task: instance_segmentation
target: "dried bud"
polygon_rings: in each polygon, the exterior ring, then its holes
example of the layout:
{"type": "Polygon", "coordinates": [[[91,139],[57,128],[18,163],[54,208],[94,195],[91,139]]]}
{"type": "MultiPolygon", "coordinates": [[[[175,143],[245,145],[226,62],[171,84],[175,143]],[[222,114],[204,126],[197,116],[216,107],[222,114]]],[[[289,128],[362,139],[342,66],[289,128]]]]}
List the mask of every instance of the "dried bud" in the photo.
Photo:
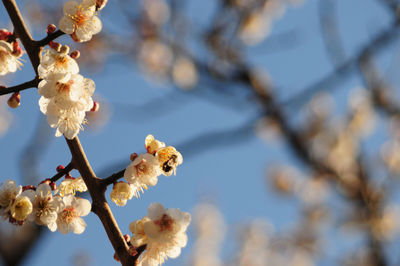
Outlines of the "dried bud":
{"type": "Polygon", "coordinates": [[[130,156],[130,160],[133,161],[138,157],[138,154],[136,153],[132,153],[130,156]]]}
{"type": "Polygon", "coordinates": [[[57,172],[60,172],[64,169],[66,168],[62,165],[58,165],[56,169],[57,172]]]}
{"type": "Polygon", "coordinates": [[[93,112],[97,112],[99,109],[99,103],[97,102],[93,102],[93,106],[91,110],[89,111],[93,112]]]}
{"type": "Polygon", "coordinates": [[[9,107],[14,108],[18,108],[16,107],[20,106],[20,93],[18,92],[15,93],[14,92],[10,98],[9,98],[7,102],[9,106],[9,107]]]}
{"type": "Polygon", "coordinates": [[[49,41],[49,45],[50,47],[58,52],[59,52],[62,46],[61,44],[57,42],[51,41],[50,43],[49,41]]]}
{"type": "Polygon", "coordinates": [[[56,25],[52,24],[49,24],[47,27],[47,34],[50,34],[55,32],[57,28],[56,29],[56,25]]]}
{"type": "Polygon", "coordinates": [[[76,50],[70,53],[70,57],[74,59],[78,59],[80,56],[80,51],[78,50],[76,50]]]}

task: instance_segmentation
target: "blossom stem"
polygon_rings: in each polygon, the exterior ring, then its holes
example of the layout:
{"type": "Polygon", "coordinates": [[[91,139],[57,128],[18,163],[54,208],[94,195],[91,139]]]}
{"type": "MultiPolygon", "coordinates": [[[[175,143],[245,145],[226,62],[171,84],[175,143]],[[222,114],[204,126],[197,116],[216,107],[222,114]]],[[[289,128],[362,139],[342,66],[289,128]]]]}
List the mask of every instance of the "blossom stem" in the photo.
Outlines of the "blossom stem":
{"type": "Polygon", "coordinates": [[[21,84],[9,87],[7,87],[0,89],[0,95],[5,95],[11,93],[17,92],[31,88],[37,87],[39,82],[40,81],[38,77],[35,77],[35,78],[31,80],[21,84]]]}

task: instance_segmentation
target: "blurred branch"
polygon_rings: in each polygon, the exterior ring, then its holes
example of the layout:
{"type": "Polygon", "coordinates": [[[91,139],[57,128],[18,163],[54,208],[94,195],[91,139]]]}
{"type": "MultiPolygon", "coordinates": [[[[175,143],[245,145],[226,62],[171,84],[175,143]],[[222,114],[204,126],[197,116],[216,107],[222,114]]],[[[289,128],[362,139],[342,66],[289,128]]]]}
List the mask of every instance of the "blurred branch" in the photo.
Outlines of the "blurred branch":
{"type": "Polygon", "coordinates": [[[337,89],[339,84],[353,72],[351,71],[357,70],[358,63],[363,55],[368,52],[374,53],[378,53],[393,41],[398,38],[400,20],[396,20],[392,25],[375,36],[369,43],[365,45],[351,57],[338,66],[330,73],[318,81],[303,89],[298,93],[280,102],[280,104],[295,109],[299,107],[313,95],[320,91],[325,91],[335,89],[337,89]]]}

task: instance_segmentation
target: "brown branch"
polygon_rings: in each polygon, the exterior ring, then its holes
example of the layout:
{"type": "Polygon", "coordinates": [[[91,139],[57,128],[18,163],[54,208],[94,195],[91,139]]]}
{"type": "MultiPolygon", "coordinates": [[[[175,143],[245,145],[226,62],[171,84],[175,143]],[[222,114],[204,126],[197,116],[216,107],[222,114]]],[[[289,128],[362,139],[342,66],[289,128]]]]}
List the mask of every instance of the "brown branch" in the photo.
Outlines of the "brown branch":
{"type": "Polygon", "coordinates": [[[120,171],[116,173],[115,173],[108,177],[101,180],[100,183],[103,187],[107,187],[107,186],[112,184],[117,181],[124,176],[125,169],[124,169],[120,171]]]}
{"type": "Polygon", "coordinates": [[[11,20],[14,27],[14,32],[21,41],[29,57],[31,63],[33,67],[37,76],[37,66],[39,65],[40,61],[39,55],[41,47],[37,45],[31,36],[28,30],[20,12],[15,0],[2,0],[3,3],[11,20]]]}
{"type": "Polygon", "coordinates": [[[80,173],[87,187],[92,199],[92,210],[100,219],[104,227],[110,241],[123,266],[130,266],[135,264],[135,258],[128,253],[129,248],[121,232],[106,200],[105,195],[105,189],[106,187],[101,184],[101,180],[95,174],[91,167],[77,136],[71,140],[65,139],[72,154],[72,162],[74,166],[80,173]]]}
{"type": "Polygon", "coordinates": [[[17,92],[31,88],[34,88],[38,86],[39,82],[40,81],[38,77],[35,77],[34,79],[21,84],[9,87],[7,87],[0,89],[0,95],[5,95],[11,93],[17,92]]]}
{"type": "MultiPolygon", "coordinates": [[[[104,227],[110,241],[122,263],[125,266],[131,266],[135,264],[136,259],[128,253],[128,246],[107,203],[105,196],[105,187],[100,185],[100,179],[95,174],[88,161],[78,138],[77,137],[72,140],[66,139],[69,148],[72,155],[71,166],[79,171],[84,181],[87,186],[92,199],[92,210],[100,219],[104,227]]],[[[42,48],[40,45],[44,45],[45,43],[58,36],[62,35],[59,31],[38,42],[33,40],[26,26],[18,8],[14,0],[2,0],[14,26],[14,31],[20,39],[28,55],[32,65],[37,75],[37,68],[40,63],[40,52],[42,48]]]]}
{"type": "Polygon", "coordinates": [[[55,182],[74,169],[72,162],[70,162],[66,167],[56,174],[51,178],[50,177],[50,181],[55,182]]]}
{"type": "Polygon", "coordinates": [[[57,38],[65,34],[65,33],[60,30],[58,30],[53,33],[50,34],[46,37],[41,40],[35,42],[37,46],[42,46],[42,47],[48,44],[49,44],[49,42],[53,41],[57,38]]]}

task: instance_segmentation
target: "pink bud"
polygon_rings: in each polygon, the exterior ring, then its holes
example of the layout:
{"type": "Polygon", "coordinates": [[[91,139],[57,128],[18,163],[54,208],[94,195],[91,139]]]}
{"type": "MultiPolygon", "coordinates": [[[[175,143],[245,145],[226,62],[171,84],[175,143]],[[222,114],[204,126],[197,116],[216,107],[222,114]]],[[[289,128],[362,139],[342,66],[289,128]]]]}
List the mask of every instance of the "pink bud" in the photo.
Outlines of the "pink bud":
{"type": "Polygon", "coordinates": [[[9,40],[9,38],[12,34],[12,33],[6,30],[2,29],[0,31],[0,40],[7,41],[9,40]]]}
{"type": "Polygon", "coordinates": [[[65,179],[75,180],[73,179],[76,179],[69,174],[66,174],[65,177],[65,179]]]}
{"type": "Polygon", "coordinates": [[[93,112],[97,112],[99,109],[99,103],[97,102],[93,102],[93,106],[91,110],[89,111],[93,112]]]}
{"type": "Polygon", "coordinates": [[[124,238],[126,242],[130,242],[130,237],[127,233],[126,235],[125,233],[124,238]]]}
{"type": "Polygon", "coordinates": [[[31,190],[36,190],[36,187],[32,185],[27,185],[22,187],[22,191],[31,190]]]}
{"type": "Polygon", "coordinates": [[[49,24],[47,27],[47,34],[50,34],[55,32],[57,28],[56,29],[56,25],[52,24],[49,24]]]}
{"type": "Polygon", "coordinates": [[[96,0],[96,10],[100,10],[105,7],[106,3],[107,5],[108,0],[96,0]]]}
{"type": "Polygon", "coordinates": [[[20,93],[18,92],[15,93],[14,92],[10,98],[9,98],[7,102],[9,106],[9,107],[14,108],[18,108],[16,107],[20,106],[20,93]]]}
{"type": "Polygon", "coordinates": [[[62,165],[58,165],[56,169],[57,172],[60,172],[64,169],[66,168],[62,165]]]}
{"type": "Polygon", "coordinates": [[[12,54],[17,57],[20,57],[23,53],[21,48],[20,47],[18,42],[16,41],[12,43],[13,47],[13,51],[12,54]]]}
{"type": "Polygon", "coordinates": [[[130,160],[133,161],[138,157],[138,154],[136,153],[132,153],[130,156],[130,160]]]}
{"type": "Polygon", "coordinates": [[[60,43],[52,41],[50,41],[49,44],[50,47],[58,52],[59,52],[62,46],[60,43]]]}
{"type": "Polygon", "coordinates": [[[74,51],[70,53],[70,57],[74,59],[78,59],[80,56],[80,52],[77,50],[74,51]]]}
{"type": "Polygon", "coordinates": [[[131,246],[128,251],[131,256],[134,256],[138,254],[138,253],[135,247],[131,246]]]}

